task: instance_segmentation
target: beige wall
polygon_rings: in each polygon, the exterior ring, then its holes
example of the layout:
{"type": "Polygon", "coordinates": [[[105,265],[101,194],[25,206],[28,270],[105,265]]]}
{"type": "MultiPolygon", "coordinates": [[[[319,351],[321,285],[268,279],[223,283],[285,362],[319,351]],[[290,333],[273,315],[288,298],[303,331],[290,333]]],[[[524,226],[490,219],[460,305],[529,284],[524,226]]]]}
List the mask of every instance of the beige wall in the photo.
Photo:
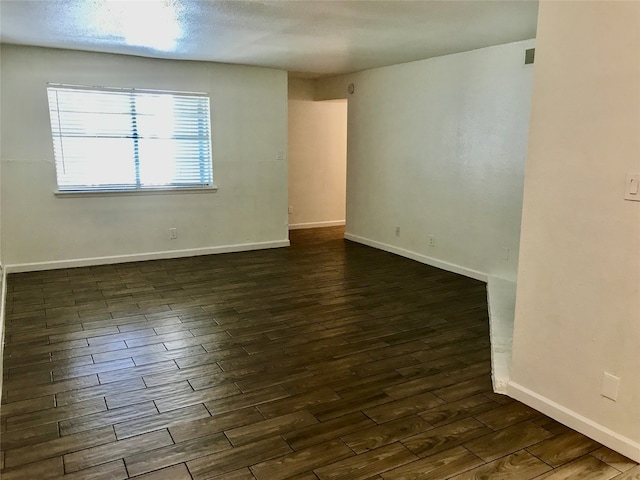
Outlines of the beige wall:
{"type": "Polygon", "coordinates": [[[348,94],[348,86],[357,78],[357,74],[347,74],[345,75],[339,75],[331,77],[322,78],[317,81],[314,94],[316,100],[327,100],[342,99],[350,97],[352,94],[348,94]]]}
{"type": "Polygon", "coordinates": [[[515,281],[522,196],[533,68],[524,64],[524,50],[534,45],[532,40],[367,71],[347,76],[319,80],[316,98],[337,98],[348,95],[347,238],[479,278],[491,275],[515,281]],[[346,95],[346,86],[354,82],[355,94],[346,95]],[[434,236],[435,246],[429,246],[429,235],[434,236]],[[396,237],[396,227],[400,227],[400,235],[396,237]]]}
{"type": "MultiPolygon", "coordinates": [[[[3,372],[3,359],[4,337],[5,328],[4,330],[6,294],[6,275],[4,269],[1,246],[2,246],[1,211],[1,194],[0,196],[0,264],[2,267],[2,272],[0,275],[0,372],[3,372]]],[[[2,396],[2,390],[3,374],[0,378],[0,401],[2,396]]],[[[0,134],[0,157],[1,159],[2,143],[2,138],[0,134]]],[[[0,68],[2,64],[2,51],[0,47],[0,68]]],[[[2,170],[0,161],[0,186],[1,184],[2,170]]],[[[0,74],[0,92],[1,90],[1,76],[0,74]]],[[[0,132],[1,130],[1,114],[0,116],[0,132]]]]}
{"type": "Polygon", "coordinates": [[[288,140],[289,204],[293,210],[289,217],[290,228],[309,227],[343,223],[345,219],[347,119],[347,100],[314,102],[314,93],[315,81],[293,78],[289,79],[289,89],[288,114],[289,115],[288,140]]]}
{"type": "Polygon", "coordinates": [[[83,259],[106,261],[146,258],[159,252],[166,257],[287,244],[287,73],[279,70],[198,62],[158,60],[137,57],[3,45],[1,79],[2,256],[4,264],[21,265],[34,269],[62,266],[83,259]],[[47,82],[209,92],[211,100],[211,114],[214,182],[220,189],[214,193],[187,193],[70,197],[54,197],[56,185],[46,91],[47,82]],[[178,229],[178,238],[170,241],[168,231],[172,226],[178,229]]]}
{"type": "Polygon", "coordinates": [[[540,2],[532,112],[524,196],[510,393],[640,462],[640,203],[623,200],[625,177],[628,172],[640,172],[640,2],[540,2]],[[601,395],[602,377],[605,371],[621,378],[617,403],[601,395]]]}

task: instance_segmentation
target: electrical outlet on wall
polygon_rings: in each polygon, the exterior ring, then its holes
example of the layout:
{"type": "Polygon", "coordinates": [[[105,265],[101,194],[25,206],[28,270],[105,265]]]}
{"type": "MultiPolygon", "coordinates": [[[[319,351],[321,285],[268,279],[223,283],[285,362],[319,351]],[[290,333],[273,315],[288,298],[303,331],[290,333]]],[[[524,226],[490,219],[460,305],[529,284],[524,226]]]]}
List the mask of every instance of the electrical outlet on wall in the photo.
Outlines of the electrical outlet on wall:
{"type": "Polygon", "coordinates": [[[601,394],[605,397],[610,399],[614,401],[617,401],[618,392],[620,379],[617,377],[607,372],[603,372],[603,377],[601,394]]]}
{"type": "Polygon", "coordinates": [[[177,239],[178,235],[177,234],[177,228],[173,227],[171,228],[169,228],[169,239],[177,239]]]}
{"type": "Polygon", "coordinates": [[[293,214],[293,206],[289,206],[288,209],[288,214],[293,214]]]}
{"type": "Polygon", "coordinates": [[[400,235],[400,228],[398,225],[395,229],[395,236],[399,237],[400,235]]]}
{"type": "Polygon", "coordinates": [[[430,247],[434,247],[436,246],[435,237],[433,235],[429,235],[429,245],[430,247]]]}

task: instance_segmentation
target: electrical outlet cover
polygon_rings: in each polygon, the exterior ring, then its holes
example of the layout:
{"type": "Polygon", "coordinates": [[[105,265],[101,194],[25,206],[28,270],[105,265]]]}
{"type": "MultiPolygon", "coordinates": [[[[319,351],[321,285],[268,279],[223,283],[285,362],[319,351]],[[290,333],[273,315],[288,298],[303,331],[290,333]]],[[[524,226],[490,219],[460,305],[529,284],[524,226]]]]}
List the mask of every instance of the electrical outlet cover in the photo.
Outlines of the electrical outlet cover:
{"type": "Polygon", "coordinates": [[[617,400],[619,384],[619,378],[609,373],[604,372],[602,385],[602,389],[601,393],[603,396],[615,401],[617,400]]]}

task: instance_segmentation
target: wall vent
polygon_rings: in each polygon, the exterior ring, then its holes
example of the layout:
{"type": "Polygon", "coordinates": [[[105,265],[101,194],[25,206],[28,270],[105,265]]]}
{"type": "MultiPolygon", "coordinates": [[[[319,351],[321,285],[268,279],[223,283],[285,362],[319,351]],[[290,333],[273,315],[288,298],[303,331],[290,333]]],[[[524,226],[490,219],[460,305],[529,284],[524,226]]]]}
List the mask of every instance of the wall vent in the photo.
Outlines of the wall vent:
{"type": "Polygon", "coordinates": [[[525,52],[525,62],[524,60],[525,65],[534,63],[535,52],[535,48],[530,48],[532,49],[526,49],[525,52]]]}

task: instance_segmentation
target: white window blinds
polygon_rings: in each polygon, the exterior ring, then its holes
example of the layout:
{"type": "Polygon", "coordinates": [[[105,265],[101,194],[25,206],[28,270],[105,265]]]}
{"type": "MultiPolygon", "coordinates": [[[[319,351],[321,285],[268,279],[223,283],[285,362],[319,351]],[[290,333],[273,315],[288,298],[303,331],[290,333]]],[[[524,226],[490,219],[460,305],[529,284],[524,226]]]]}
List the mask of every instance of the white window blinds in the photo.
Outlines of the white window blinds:
{"type": "Polygon", "coordinates": [[[105,191],[186,188],[204,188],[213,187],[210,130],[210,109],[208,95],[192,93],[80,87],[49,84],[48,89],[49,106],[58,186],[60,192],[79,191],[105,191]]]}

